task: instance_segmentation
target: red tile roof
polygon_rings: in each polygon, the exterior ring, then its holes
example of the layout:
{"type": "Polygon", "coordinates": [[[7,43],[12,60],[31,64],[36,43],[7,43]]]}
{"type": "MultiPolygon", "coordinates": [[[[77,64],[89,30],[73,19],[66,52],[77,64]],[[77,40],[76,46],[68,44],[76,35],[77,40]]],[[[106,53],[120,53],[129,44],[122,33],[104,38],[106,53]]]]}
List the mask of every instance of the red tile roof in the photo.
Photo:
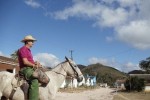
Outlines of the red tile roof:
{"type": "Polygon", "coordinates": [[[13,70],[15,66],[17,72],[18,70],[19,72],[19,66],[18,61],[7,57],[1,56],[0,57],[0,71],[13,70]]]}

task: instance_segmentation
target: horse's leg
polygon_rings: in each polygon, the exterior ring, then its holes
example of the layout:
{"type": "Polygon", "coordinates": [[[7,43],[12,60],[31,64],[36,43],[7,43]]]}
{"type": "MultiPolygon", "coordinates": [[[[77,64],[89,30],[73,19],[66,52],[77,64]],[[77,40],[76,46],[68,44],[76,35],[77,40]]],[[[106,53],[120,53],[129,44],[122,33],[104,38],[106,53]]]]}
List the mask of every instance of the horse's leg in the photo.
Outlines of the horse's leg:
{"type": "Polygon", "coordinates": [[[2,96],[0,100],[10,100],[6,98],[7,97],[2,96]]]}
{"type": "Polygon", "coordinates": [[[2,93],[0,91],[0,100],[2,100],[2,93]]]}

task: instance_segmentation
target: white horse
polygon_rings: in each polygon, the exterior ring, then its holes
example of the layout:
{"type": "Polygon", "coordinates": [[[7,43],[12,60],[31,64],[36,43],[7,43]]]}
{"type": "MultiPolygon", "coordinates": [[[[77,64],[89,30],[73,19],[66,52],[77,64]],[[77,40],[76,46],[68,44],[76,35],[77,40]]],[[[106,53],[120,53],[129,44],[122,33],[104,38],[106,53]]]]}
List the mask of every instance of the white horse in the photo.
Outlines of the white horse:
{"type": "MultiPolygon", "coordinates": [[[[82,82],[83,76],[80,70],[76,64],[75,63],[75,62],[70,59],[69,59],[66,57],[65,57],[66,59],[67,60],[59,64],[54,68],[50,71],[47,71],[46,73],[49,78],[50,78],[50,82],[48,83],[46,87],[39,87],[39,100],[52,100],[54,99],[57,92],[60,87],[64,81],[67,75],[72,76],[70,77],[78,78],[76,79],[80,82],[81,80],[82,82]]],[[[9,97],[11,93],[13,88],[11,83],[14,78],[14,74],[12,73],[11,73],[4,71],[5,72],[0,72],[0,99],[3,95],[4,96],[9,100],[9,97]]],[[[24,94],[21,88],[19,87],[18,87],[12,98],[12,100],[25,100],[24,94]]]]}

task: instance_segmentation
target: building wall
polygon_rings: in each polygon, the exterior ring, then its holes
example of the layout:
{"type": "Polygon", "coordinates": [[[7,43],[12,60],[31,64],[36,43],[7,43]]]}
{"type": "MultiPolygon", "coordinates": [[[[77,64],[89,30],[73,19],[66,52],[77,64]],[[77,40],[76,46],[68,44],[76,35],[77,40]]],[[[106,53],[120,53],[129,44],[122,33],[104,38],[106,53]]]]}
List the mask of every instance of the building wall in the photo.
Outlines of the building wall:
{"type": "Polygon", "coordinates": [[[150,92],[150,86],[145,86],[144,92],[150,92]]]}
{"type": "Polygon", "coordinates": [[[81,82],[77,82],[77,79],[75,78],[73,79],[69,78],[71,79],[67,78],[66,81],[65,79],[61,86],[60,88],[77,88],[77,87],[85,84],[85,78],[83,76],[83,81],[81,82]]]}

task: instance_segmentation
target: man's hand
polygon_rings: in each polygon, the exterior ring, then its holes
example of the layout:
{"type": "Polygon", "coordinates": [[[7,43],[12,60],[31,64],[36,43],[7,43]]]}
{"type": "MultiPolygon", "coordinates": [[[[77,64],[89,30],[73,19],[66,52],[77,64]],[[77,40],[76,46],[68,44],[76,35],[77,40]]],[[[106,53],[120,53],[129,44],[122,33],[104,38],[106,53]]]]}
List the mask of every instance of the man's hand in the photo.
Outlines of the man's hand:
{"type": "Polygon", "coordinates": [[[27,58],[23,58],[23,61],[24,65],[34,67],[32,68],[36,67],[36,64],[34,64],[30,62],[29,62],[27,58]]]}
{"type": "Polygon", "coordinates": [[[35,65],[38,69],[38,67],[42,67],[42,65],[37,61],[35,61],[35,65]]]}

